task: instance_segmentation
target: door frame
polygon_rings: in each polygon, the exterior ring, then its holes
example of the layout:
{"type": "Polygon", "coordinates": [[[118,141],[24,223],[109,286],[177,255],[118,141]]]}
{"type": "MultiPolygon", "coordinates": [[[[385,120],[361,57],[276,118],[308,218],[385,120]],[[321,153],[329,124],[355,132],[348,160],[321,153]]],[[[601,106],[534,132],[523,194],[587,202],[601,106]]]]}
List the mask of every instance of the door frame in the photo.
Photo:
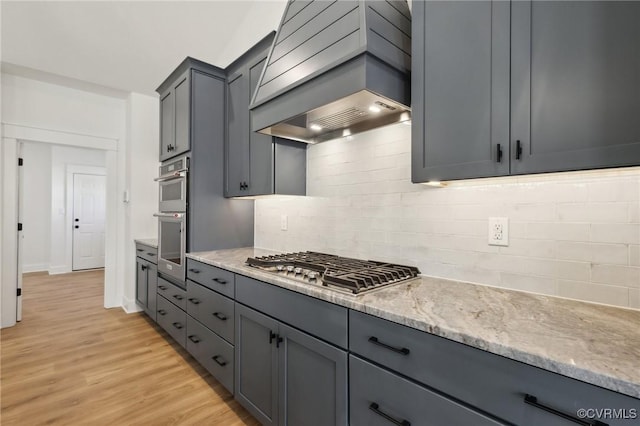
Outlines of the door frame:
{"type": "MultiPolygon", "coordinates": [[[[65,263],[70,266],[70,270],[73,271],[73,215],[75,191],[74,186],[74,174],[97,175],[107,177],[107,172],[106,167],[87,166],[79,165],[67,165],[66,170],[66,194],[68,195],[66,198],[66,208],[65,221],[67,224],[66,238],[68,243],[66,246],[65,263]]],[[[105,227],[106,225],[106,211],[105,213],[105,227]]],[[[105,210],[109,209],[105,204],[105,210]]]]}
{"type": "Polygon", "coordinates": [[[105,258],[104,307],[109,308],[122,306],[122,297],[125,278],[125,259],[118,247],[124,247],[124,237],[122,227],[117,223],[125,223],[127,219],[125,210],[118,202],[118,193],[126,184],[122,178],[126,171],[126,159],[121,139],[90,135],[83,135],[64,131],[2,123],[1,169],[2,181],[0,185],[2,192],[2,239],[0,271],[1,275],[0,288],[0,328],[16,325],[17,311],[17,296],[18,274],[23,274],[18,268],[18,235],[16,231],[18,218],[18,174],[18,143],[22,141],[104,150],[106,154],[107,188],[105,236],[106,242],[105,258]]]}

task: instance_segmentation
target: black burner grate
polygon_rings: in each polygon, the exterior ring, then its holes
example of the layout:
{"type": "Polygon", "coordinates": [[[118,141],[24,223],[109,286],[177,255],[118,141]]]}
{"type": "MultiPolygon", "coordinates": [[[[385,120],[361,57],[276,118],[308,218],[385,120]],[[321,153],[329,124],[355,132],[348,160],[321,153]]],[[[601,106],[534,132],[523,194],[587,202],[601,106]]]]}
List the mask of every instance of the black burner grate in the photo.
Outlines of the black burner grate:
{"type": "Polygon", "coordinates": [[[246,263],[251,266],[284,273],[288,275],[292,273],[294,278],[318,282],[325,286],[334,286],[348,290],[356,294],[390,284],[408,280],[417,277],[420,272],[416,267],[373,261],[367,261],[314,252],[298,252],[248,258],[246,263]]]}

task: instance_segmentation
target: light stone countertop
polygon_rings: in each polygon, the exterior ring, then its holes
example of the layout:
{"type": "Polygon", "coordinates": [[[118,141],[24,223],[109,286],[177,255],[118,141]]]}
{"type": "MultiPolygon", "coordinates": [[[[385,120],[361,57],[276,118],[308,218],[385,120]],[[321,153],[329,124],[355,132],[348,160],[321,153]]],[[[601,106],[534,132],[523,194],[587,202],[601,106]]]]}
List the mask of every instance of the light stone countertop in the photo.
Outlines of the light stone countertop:
{"type": "Polygon", "coordinates": [[[293,280],[245,265],[246,258],[278,253],[270,250],[251,248],[241,248],[186,254],[189,258],[336,304],[373,315],[458,342],[628,395],[640,399],[640,311],[571,300],[424,276],[419,279],[360,295],[353,295],[293,280]]]}
{"type": "Polygon", "coordinates": [[[158,242],[157,238],[152,238],[154,239],[135,239],[134,242],[146,245],[154,248],[158,248],[158,242]]]}

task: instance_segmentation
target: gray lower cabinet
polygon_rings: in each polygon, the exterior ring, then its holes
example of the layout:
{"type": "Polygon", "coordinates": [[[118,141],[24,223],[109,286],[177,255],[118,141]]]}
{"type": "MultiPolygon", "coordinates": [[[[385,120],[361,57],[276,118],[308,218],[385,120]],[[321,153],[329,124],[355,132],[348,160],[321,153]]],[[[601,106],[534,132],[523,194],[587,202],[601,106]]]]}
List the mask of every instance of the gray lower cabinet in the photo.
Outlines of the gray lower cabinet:
{"type": "Polygon", "coordinates": [[[347,410],[347,356],[346,352],[243,305],[236,303],[236,399],[265,425],[346,425],[348,421],[347,410]]]}
{"type": "Polygon", "coordinates": [[[278,376],[278,348],[275,340],[277,336],[278,321],[242,305],[236,303],[235,312],[236,332],[235,387],[235,398],[264,425],[278,425],[278,376]]]}
{"type": "Polygon", "coordinates": [[[250,196],[272,194],[303,195],[306,193],[306,144],[251,131],[251,114],[249,108],[252,96],[258,84],[260,76],[266,63],[269,48],[276,33],[272,32],[226,68],[227,78],[227,88],[226,92],[227,104],[227,128],[225,145],[226,161],[225,193],[227,197],[250,196]]]}
{"type": "MultiPolygon", "coordinates": [[[[545,425],[554,426],[567,426],[579,423],[577,416],[580,408],[621,410],[627,413],[640,412],[640,400],[614,392],[443,338],[359,312],[350,311],[349,324],[350,351],[400,374],[510,423],[525,426],[545,425]]],[[[608,424],[624,426],[629,422],[623,419],[600,419],[608,424]]],[[[351,397],[358,397],[352,380],[351,397]]]]}
{"type": "Polygon", "coordinates": [[[198,362],[230,392],[234,393],[234,347],[198,321],[189,315],[187,315],[186,338],[186,349],[198,362]]]}
{"type": "Polygon", "coordinates": [[[206,288],[188,279],[187,284],[187,313],[233,345],[235,336],[234,333],[234,301],[220,294],[206,288]]]}
{"type": "Polygon", "coordinates": [[[414,2],[412,34],[412,181],[449,180],[494,176],[640,165],[640,62],[640,3],[631,1],[460,1],[414,2]]]}
{"type": "Polygon", "coordinates": [[[354,356],[350,354],[349,358],[350,396],[350,425],[355,426],[388,426],[393,424],[407,426],[478,425],[499,425],[504,424],[487,417],[452,400],[386,370],[354,356]]]}
{"type": "Polygon", "coordinates": [[[186,345],[186,337],[187,315],[184,311],[160,295],[158,295],[157,304],[157,322],[178,344],[184,348],[186,345]]]}
{"type": "Polygon", "coordinates": [[[157,265],[147,259],[151,259],[155,260],[154,256],[155,254],[154,249],[141,245],[137,245],[137,249],[140,250],[136,259],[136,303],[143,308],[146,314],[155,321],[156,319],[156,311],[157,273],[157,265]]]}

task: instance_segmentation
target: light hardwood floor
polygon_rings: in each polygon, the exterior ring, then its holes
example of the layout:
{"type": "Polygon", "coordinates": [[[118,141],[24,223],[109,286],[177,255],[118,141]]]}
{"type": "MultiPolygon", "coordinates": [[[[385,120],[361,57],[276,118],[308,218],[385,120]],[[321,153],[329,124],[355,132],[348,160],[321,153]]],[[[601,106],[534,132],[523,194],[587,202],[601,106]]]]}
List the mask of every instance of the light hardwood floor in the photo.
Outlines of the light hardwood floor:
{"type": "Polygon", "coordinates": [[[103,309],[103,270],[51,276],[44,273],[24,274],[23,321],[14,327],[1,331],[1,401],[0,422],[3,426],[24,425],[251,425],[259,425],[233,398],[229,393],[163,331],[143,314],[127,314],[119,308],[103,309]]]}

